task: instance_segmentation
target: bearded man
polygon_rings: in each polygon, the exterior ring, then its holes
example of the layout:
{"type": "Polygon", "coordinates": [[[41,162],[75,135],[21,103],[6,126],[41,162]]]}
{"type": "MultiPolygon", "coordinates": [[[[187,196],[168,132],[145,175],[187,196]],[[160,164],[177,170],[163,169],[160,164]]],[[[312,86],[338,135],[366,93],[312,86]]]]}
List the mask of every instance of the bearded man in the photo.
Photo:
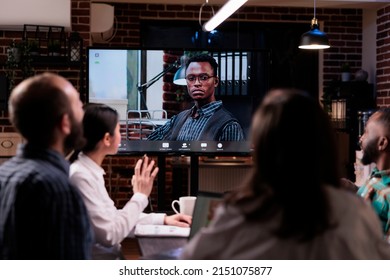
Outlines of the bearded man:
{"type": "Polygon", "coordinates": [[[69,163],[64,157],[70,150],[81,147],[83,143],[82,128],[83,109],[79,94],[69,81],[55,74],[45,73],[27,79],[22,82],[12,91],[9,102],[9,108],[10,120],[16,130],[24,137],[24,144],[20,145],[15,156],[0,166],[0,259],[87,259],[91,258],[92,238],[92,231],[85,205],[78,191],[69,181],[69,163]]]}
{"type": "Polygon", "coordinates": [[[365,166],[375,162],[376,167],[373,170],[370,176],[364,185],[358,188],[357,194],[363,197],[365,200],[370,201],[381,222],[383,231],[386,239],[390,240],[390,171],[390,108],[382,108],[373,114],[369,119],[366,125],[364,133],[360,139],[360,144],[363,154],[361,161],[365,166]]]}

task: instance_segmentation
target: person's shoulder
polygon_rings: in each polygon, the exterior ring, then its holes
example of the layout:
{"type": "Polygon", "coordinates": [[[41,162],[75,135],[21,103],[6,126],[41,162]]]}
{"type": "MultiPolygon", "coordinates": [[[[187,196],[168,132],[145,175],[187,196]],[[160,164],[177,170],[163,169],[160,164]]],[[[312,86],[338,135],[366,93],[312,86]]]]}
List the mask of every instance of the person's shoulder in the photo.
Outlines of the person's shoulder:
{"type": "Polygon", "coordinates": [[[69,173],[69,177],[72,183],[73,183],[80,180],[84,180],[88,178],[92,172],[88,169],[88,168],[82,161],[78,160],[75,160],[70,166],[69,173]]]}
{"type": "Polygon", "coordinates": [[[235,116],[233,115],[231,111],[230,111],[222,104],[218,110],[216,111],[218,111],[222,114],[224,114],[235,120],[236,120],[235,116]]]}
{"type": "Polygon", "coordinates": [[[52,197],[49,199],[54,199],[61,198],[63,193],[67,193],[72,192],[69,181],[68,174],[58,170],[55,166],[50,167],[49,168],[47,164],[43,165],[39,161],[35,161],[31,160],[28,165],[20,166],[20,170],[9,173],[7,176],[12,177],[13,184],[18,186],[18,192],[32,195],[36,197],[52,197]]]}
{"type": "Polygon", "coordinates": [[[20,160],[20,158],[14,157],[0,165],[0,178],[1,184],[6,185],[10,185],[11,181],[14,186],[16,184],[21,185],[25,182],[32,182],[34,178],[38,175],[40,175],[37,169],[31,162],[30,160],[20,160]]]}
{"type": "Polygon", "coordinates": [[[334,215],[340,219],[350,222],[357,222],[362,219],[366,221],[374,220],[376,219],[376,215],[372,208],[370,204],[365,201],[357,194],[341,188],[329,187],[326,188],[329,199],[330,204],[334,215]],[[353,221],[350,220],[350,217],[354,217],[353,221]]]}
{"type": "Polygon", "coordinates": [[[334,201],[345,200],[349,202],[349,201],[353,201],[357,203],[363,202],[363,201],[357,194],[357,193],[350,191],[348,189],[340,187],[340,188],[335,187],[333,186],[327,185],[326,187],[325,185],[325,190],[328,196],[334,201]]]}
{"type": "Polygon", "coordinates": [[[84,168],[82,163],[78,159],[76,160],[70,164],[70,175],[71,175],[79,170],[84,168]]]}

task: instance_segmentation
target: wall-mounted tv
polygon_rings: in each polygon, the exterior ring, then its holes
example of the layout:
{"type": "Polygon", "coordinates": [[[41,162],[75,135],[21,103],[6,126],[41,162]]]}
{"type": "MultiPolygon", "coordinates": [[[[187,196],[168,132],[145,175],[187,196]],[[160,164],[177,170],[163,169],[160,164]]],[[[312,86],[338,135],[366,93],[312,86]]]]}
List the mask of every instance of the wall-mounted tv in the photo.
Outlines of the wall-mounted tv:
{"type": "Polygon", "coordinates": [[[251,151],[249,137],[252,115],[269,87],[269,73],[270,55],[268,50],[258,49],[236,50],[172,49],[113,48],[97,47],[88,47],[87,52],[87,99],[89,103],[104,103],[116,109],[120,116],[122,138],[120,153],[138,154],[143,153],[156,154],[187,155],[193,154],[214,156],[221,155],[248,155],[251,151]],[[191,139],[180,139],[179,135],[175,138],[161,138],[151,137],[160,128],[169,122],[181,112],[192,108],[194,104],[188,94],[186,85],[177,85],[173,83],[174,76],[179,67],[184,65],[185,59],[201,53],[205,53],[213,56],[219,65],[218,70],[219,83],[215,92],[216,99],[221,101],[226,110],[230,112],[242,128],[243,137],[238,140],[223,140],[211,138],[210,134],[204,133],[199,133],[191,139]]]}

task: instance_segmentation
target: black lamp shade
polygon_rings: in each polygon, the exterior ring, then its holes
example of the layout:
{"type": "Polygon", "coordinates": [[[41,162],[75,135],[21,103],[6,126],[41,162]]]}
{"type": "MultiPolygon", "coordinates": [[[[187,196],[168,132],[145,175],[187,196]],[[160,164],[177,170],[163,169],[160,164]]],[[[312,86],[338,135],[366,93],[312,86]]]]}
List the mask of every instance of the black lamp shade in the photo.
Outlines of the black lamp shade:
{"type": "Polygon", "coordinates": [[[329,42],[327,35],[323,32],[319,30],[319,28],[318,24],[314,23],[314,25],[312,22],[311,30],[303,34],[301,37],[299,48],[304,49],[325,49],[330,47],[329,42]]]}

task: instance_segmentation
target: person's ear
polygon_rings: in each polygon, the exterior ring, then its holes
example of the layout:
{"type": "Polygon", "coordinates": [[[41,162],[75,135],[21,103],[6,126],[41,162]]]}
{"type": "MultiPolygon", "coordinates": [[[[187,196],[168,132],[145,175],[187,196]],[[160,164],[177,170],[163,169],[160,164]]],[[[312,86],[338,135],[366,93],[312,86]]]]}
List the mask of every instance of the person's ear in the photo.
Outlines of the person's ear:
{"type": "Polygon", "coordinates": [[[103,139],[102,139],[105,146],[109,147],[111,144],[111,135],[107,132],[106,132],[103,137],[103,139]]]}
{"type": "Polygon", "coordinates": [[[214,87],[217,87],[219,83],[219,77],[217,76],[215,76],[214,81],[214,87]]]}
{"type": "Polygon", "coordinates": [[[389,141],[387,137],[383,136],[379,138],[378,147],[379,151],[383,151],[387,149],[389,145],[389,141]]]}
{"type": "Polygon", "coordinates": [[[68,114],[64,114],[61,119],[60,125],[61,133],[62,131],[65,135],[69,135],[70,134],[72,129],[71,126],[71,122],[68,114]]]}

